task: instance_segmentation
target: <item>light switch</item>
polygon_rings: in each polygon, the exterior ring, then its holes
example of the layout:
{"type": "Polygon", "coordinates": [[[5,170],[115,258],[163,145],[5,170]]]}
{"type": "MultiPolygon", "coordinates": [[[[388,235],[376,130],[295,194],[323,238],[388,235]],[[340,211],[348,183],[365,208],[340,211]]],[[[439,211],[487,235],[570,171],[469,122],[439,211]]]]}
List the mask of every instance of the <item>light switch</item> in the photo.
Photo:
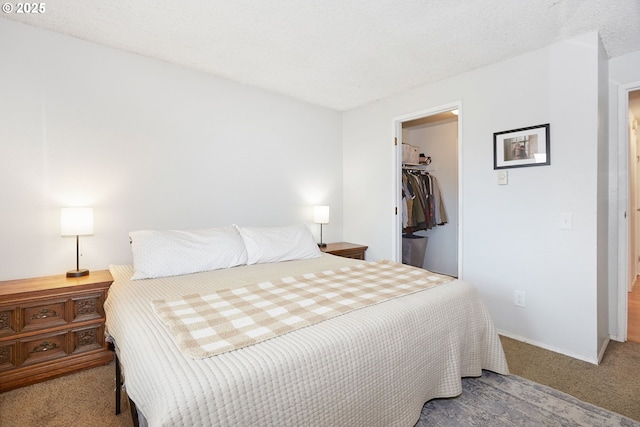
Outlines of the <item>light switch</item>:
{"type": "Polygon", "coordinates": [[[508,172],[506,171],[501,171],[503,170],[499,171],[498,172],[498,184],[501,185],[507,185],[508,183],[508,172]]]}
{"type": "Polygon", "coordinates": [[[559,228],[563,230],[572,230],[572,214],[570,213],[560,213],[559,218],[559,228]]]}

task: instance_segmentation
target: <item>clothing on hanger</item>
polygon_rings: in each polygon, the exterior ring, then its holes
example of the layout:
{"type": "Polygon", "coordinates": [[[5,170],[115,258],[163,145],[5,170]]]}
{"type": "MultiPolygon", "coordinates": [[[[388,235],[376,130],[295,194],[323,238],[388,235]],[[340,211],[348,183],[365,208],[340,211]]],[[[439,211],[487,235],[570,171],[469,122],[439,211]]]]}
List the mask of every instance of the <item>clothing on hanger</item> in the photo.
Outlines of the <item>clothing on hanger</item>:
{"type": "Polygon", "coordinates": [[[436,178],[427,172],[413,169],[403,169],[402,176],[403,228],[403,233],[411,233],[415,231],[430,229],[440,225],[446,224],[447,218],[439,185],[436,178]]]}

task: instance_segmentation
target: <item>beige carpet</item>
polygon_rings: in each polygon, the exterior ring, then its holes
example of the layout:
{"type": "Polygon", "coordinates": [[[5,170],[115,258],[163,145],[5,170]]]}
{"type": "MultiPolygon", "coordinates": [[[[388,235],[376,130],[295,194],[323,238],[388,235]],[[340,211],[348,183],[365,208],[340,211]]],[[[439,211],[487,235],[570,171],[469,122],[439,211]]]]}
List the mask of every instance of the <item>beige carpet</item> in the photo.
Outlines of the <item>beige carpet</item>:
{"type": "MultiPolygon", "coordinates": [[[[511,371],[514,374],[560,390],[582,400],[640,421],[640,344],[611,342],[601,365],[597,366],[517,341],[502,337],[503,343],[511,371]]],[[[124,393],[122,403],[122,414],[114,416],[114,400],[115,396],[114,365],[112,364],[0,394],[0,426],[5,427],[84,427],[112,427],[132,426],[129,410],[124,393]]]]}
{"type": "Polygon", "coordinates": [[[633,419],[640,421],[640,344],[628,342],[624,343],[610,341],[600,365],[595,365],[508,338],[501,337],[511,373],[551,387],[572,395],[581,400],[621,414],[633,419]]]}
{"type": "Polygon", "coordinates": [[[123,395],[121,414],[115,417],[115,365],[113,361],[108,365],[87,370],[0,394],[0,427],[129,427],[133,425],[129,411],[129,407],[123,395]]]}

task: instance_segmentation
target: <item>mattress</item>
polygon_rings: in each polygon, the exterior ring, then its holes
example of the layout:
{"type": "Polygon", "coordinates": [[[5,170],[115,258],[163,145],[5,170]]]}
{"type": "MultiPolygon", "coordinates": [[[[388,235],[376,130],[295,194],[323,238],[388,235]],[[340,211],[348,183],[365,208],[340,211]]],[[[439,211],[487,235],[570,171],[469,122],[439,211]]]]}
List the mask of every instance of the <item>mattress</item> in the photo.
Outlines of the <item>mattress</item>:
{"type": "Polygon", "coordinates": [[[411,426],[418,420],[423,403],[433,398],[457,396],[461,391],[461,377],[481,375],[482,368],[507,375],[508,369],[499,339],[489,315],[475,287],[461,280],[455,280],[424,291],[417,292],[353,311],[247,347],[199,360],[185,356],[153,310],[152,301],[251,285],[261,281],[355,265],[365,262],[324,254],[318,258],[238,267],[160,279],[132,280],[133,267],[128,265],[110,266],[114,279],[105,306],[108,334],[114,339],[125,378],[126,391],[149,426],[411,426]]]}

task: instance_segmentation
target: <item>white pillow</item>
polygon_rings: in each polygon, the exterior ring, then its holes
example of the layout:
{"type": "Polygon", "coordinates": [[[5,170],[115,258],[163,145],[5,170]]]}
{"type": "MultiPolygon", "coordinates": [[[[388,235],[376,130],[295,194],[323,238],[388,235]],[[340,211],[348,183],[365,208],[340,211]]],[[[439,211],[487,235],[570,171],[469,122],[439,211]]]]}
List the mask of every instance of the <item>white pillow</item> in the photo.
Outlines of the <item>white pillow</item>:
{"type": "Polygon", "coordinates": [[[247,263],[247,254],[243,241],[235,227],[228,226],[224,227],[196,230],[168,230],[158,231],[148,230],[129,232],[133,254],[134,275],[131,280],[165,277],[233,267],[247,263]]]}
{"type": "Polygon", "coordinates": [[[236,226],[243,240],[246,247],[248,259],[247,264],[267,263],[300,259],[306,259],[320,257],[321,253],[309,229],[304,225],[294,225],[296,226],[272,227],[242,227],[236,226]]]}

